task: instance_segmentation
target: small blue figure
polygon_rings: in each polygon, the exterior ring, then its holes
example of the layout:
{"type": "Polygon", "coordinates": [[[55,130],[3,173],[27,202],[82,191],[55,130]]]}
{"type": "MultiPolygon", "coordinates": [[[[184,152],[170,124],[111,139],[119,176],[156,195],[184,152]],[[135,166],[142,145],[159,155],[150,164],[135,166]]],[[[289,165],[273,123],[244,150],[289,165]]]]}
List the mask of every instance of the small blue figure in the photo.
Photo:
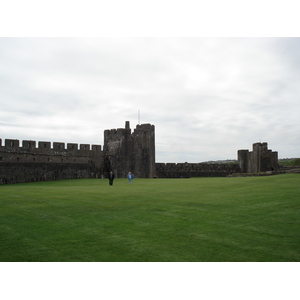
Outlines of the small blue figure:
{"type": "Polygon", "coordinates": [[[133,173],[132,175],[130,171],[127,176],[128,180],[128,183],[131,183],[134,178],[133,173]]]}

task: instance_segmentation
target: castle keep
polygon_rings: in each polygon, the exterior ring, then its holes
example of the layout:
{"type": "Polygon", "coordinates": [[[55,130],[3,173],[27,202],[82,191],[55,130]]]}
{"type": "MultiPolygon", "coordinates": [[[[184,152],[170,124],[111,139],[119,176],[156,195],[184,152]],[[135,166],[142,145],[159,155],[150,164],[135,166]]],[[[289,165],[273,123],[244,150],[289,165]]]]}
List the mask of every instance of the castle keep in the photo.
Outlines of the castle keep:
{"type": "Polygon", "coordinates": [[[278,164],[278,153],[268,149],[268,146],[266,142],[262,143],[253,143],[253,151],[249,153],[249,150],[238,150],[238,159],[239,165],[241,169],[241,173],[255,173],[271,171],[277,171],[279,167],[278,164]]]}
{"type": "Polygon", "coordinates": [[[154,125],[148,124],[137,125],[133,133],[132,134],[128,120],[125,124],[125,129],[120,129],[104,130],[104,147],[103,151],[104,155],[104,166],[105,171],[113,170],[117,177],[125,177],[130,170],[136,177],[147,178],[153,178],[155,175],[155,129],[154,125]]]}
{"type": "Polygon", "coordinates": [[[24,140],[21,147],[19,140],[5,139],[3,146],[0,138],[0,184],[83,178],[100,178],[107,177],[110,170],[114,171],[116,178],[124,178],[130,170],[138,178],[179,178],[212,176],[216,177],[225,176],[235,173],[255,173],[278,170],[278,153],[267,149],[267,143],[253,143],[253,151],[243,150],[238,150],[238,163],[234,164],[183,163],[155,163],[155,126],[150,124],[137,125],[132,133],[129,121],[125,121],[125,128],[112,129],[104,131],[104,146],[96,145],[68,143],[65,148],[65,143],[59,142],[53,142],[52,148],[50,142],[39,142],[24,140]]]}

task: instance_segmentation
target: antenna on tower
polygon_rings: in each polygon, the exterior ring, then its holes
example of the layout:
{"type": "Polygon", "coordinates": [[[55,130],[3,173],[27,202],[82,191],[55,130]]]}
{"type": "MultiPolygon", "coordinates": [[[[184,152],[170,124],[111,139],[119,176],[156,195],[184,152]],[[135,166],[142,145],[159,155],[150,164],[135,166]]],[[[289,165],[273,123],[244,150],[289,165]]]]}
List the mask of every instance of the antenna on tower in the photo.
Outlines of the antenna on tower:
{"type": "Polygon", "coordinates": [[[138,110],[138,125],[140,125],[140,110],[138,110]]]}

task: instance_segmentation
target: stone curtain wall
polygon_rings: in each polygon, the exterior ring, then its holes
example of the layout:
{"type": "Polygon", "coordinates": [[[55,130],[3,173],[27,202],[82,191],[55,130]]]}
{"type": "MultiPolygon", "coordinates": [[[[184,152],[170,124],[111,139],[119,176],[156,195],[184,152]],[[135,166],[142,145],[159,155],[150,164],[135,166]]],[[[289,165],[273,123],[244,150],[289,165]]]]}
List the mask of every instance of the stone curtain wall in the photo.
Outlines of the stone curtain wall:
{"type": "Polygon", "coordinates": [[[0,184],[22,183],[27,182],[49,181],[58,180],[69,179],[92,178],[96,178],[99,174],[97,169],[92,165],[85,164],[79,163],[75,164],[67,163],[50,164],[46,163],[0,163],[0,184]]]}
{"type": "Polygon", "coordinates": [[[38,148],[36,141],[24,141],[20,147],[20,140],[5,139],[5,145],[2,145],[2,140],[0,140],[0,183],[12,183],[38,181],[51,180],[82,178],[96,178],[102,175],[103,153],[100,145],[93,145],[91,150],[89,144],[80,144],[78,149],[78,144],[68,144],[66,149],[64,143],[53,142],[53,149],[50,142],[38,142],[38,148]]]}
{"type": "Polygon", "coordinates": [[[145,178],[177,178],[200,177],[224,177],[236,173],[256,173],[274,171],[278,171],[278,153],[268,149],[267,143],[253,143],[253,151],[245,150],[238,150],[238,164],[180,163],[155,163],[155,126],[150,124],[137,125],[132,134],[129,121],[125,121],[125,128],[113,129],[104,131],[104,146],[102,151],[100,145],[96,145],[68,143],[65,148],[65,143],[53,142],[53,148],[50,142],[40,141],[39,142],[24,140],[21,147],[20,140],[6,139],[4,146],[0,138],[0,184],[64,179],[93,178],[107,177],[110,170],[114,171],[116,178],[125,178],[130,170],[136,177],[145,178]]]}
{"type": "Polygon", "coordinates": [[[241,170],[238,164],[216,164],[198,163],[192,164],[194,163],[166,163],[168,164],[162,163],[156,163],[156,174],[158,178],[178,178],[201,177],[225,177],[234,173],[240,173],[241,170]]]}

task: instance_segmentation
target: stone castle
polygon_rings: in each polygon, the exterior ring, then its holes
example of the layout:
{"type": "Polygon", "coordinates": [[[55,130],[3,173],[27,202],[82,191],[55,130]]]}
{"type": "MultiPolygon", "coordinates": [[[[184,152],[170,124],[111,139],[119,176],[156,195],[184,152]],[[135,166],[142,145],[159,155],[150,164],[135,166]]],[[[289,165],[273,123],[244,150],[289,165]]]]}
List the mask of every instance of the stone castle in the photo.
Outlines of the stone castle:
{"type": "Polygon", "coordinates": [[[116,178],[124,178],[130,170],[138,178],[179,178],[211,176],[217,177],[230,175],[234,173],[256,173],[278,170],[278,154],[267,149],[267,143],[259,143],[253,144],[253,151],[243,150],[238,150],[238,163],[234,164],[183,163],[155,163],[155,126],[150,124],[137,125],[133,132],[131,132],[129,121],[125,121],[125,128],[113,129],[104,131],[104,146],[97,145],[66,143],[54,142],[51,148],[51,142],[39,142],[23,140],[21,147],[19,140],[5,139],[5,145],[0,138],[0,184],[43,181],[67,179],[88,178],[105,178],[111,170],[115,173],[116,178]]]}

